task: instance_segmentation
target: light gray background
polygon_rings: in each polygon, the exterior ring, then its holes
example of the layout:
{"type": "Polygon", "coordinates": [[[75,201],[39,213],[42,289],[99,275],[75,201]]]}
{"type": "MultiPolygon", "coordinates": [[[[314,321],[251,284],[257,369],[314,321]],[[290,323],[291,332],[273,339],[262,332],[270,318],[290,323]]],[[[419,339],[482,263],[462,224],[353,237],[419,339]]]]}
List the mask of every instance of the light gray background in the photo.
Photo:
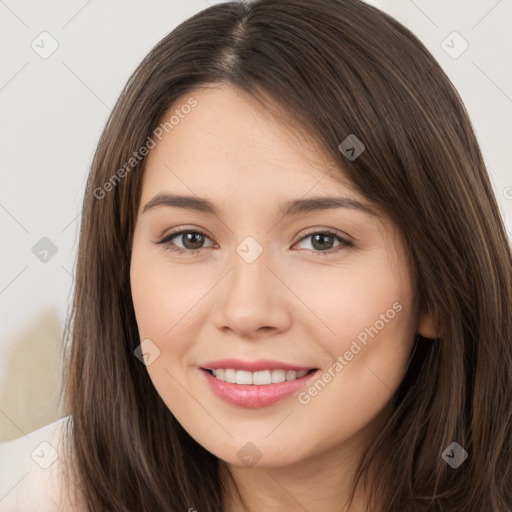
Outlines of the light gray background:
{"type": "MultiPolygon", "coordinates": [[[[94,149],[108,115],[129,76],[148,51],[180,22],[215,2],[203,0],[137,0],[42,1],[0,0],[0,46],[1,58],[0,93],[2,150],[0,154],[1,183],[0,196],[0,302],[1,314],[0,351],[0,441],[20,436],[56,419],[56,391],[58,383],[58,347],[71,296],[83,189],[94,149]],[[44,263],[31,250],[42,237],[50,238],[58,252],[44,263]],[[58,44],[56,51],[45,59],[40,54],[51,49],[51,44],[58,44]]],[[[372,4],[388,12],[412,30],[430,50],[450,77],[464,100],[483,150],[498,201],[510,233],[512,229],[512,175],[510,171],[512,114],[512,0],[370,0],[372,4]],[[466,43],[470,45],[465,52],[454,58],[466,43]]]]}

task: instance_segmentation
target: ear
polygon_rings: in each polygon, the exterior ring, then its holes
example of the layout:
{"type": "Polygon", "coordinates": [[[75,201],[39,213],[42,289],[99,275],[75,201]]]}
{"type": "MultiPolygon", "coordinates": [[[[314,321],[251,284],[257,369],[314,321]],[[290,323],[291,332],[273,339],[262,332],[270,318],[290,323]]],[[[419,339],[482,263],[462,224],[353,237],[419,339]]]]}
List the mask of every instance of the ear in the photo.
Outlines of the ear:
{"type": "Polygon", "coordinates": [[[417,332],[422,336],[429,339],[435,339],[441,337],[442,335],[439,328],[436,325],[434,320],[432,314],[426,312],[422,312],[419,317],[417,332]]]}

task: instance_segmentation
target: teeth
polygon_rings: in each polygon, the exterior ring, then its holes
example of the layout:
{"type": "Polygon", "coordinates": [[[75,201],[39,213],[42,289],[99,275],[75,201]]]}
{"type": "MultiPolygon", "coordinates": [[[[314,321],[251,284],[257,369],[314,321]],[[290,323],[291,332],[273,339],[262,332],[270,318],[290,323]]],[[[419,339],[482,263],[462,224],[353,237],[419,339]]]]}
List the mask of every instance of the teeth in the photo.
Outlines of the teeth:
{"type": "Polygon", "coordinates": [[[272,370],[271,374],[272,383],[277,383],[284,382],[286,379],[286,374],[285,370],[272,370]]]}
{"type": "Polygon", "coordinates": [[[286,374],[286,380],[288,381],[297,379],[296,378],[296,372],[294,371],[288,371],[286,374]]]}
{"type": "Polygon", "coordinates": [[[251,383],[255,385],[263,385],[270,384],[271,382],[271,371],[267,370],[263,371],[255,372],[252,375],[252,379],[251,383]]]}
{"type": "Polygon", "coordinates": [[[240,370],[236,371],[236,383],[239,384],[252,384],[253,380],[252,373],[248,371],[247,371],[240,370]]]}
{"type": "Polygon", "coordinates": [[[292,370],[287,371],[282,369],[258,371],[256,372],[251,372],[243,370],[225,369],[216,369],[211,371],[217,379],[230,383],[260,385],[267,385],[273,383],[282,383],[280,382],[295,380],[304,376],[309,372],[305,370],[297,372],[292,370]]]}
{"type": "Polygon", "coordinates": [[[225,369],[225,378],[224,380],[229,383],[235,383],[236,381],[236,371],[233,369],[225,369]]]}

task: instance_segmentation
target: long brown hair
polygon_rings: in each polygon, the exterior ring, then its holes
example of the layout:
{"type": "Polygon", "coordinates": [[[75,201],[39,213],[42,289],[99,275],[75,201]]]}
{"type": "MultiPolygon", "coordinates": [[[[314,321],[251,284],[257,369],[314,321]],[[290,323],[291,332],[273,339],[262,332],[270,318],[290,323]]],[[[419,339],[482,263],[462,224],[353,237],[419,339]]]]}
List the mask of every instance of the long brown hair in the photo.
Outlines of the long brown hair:
{"type": "Polygon", "coordinates": [[[201,86],[226,82],[245,91],[319,143],[365,197],[382,207],[403,234],[419,308],[433,314],[442,335],[430,341],[417,334],[407,372],[393,399],[393,413],[366,453],[355,482],[368,480],[372,511],[501,512],[512,509],[512,262],[510,248],[477,140],[459,95],[433,57],[410,31],[381,11],[358,0],[263,0],[217,4],[200,12],[178,26],[152,49],[130,78],[110,116],[96,150],[85,190],[72,310],[66,324],[66,365],[61,412],[72,415],[72,427],[68,433],[70,473],[90,511],[222,511],[222,489],[218,459],[192,439],[161,400],[134,351],[140,343],[131,297],[129,271],[133,233],[138,209],[145,158],[125,164],[147,142],[172,104],[180,97],[187,99],[201,86]],[[355,161],[347,159],[337,146],[352,133],[365,144],[366,149],[355,161]],[[450,467],[440,455],[454,441],[467,450],[468,458],[456,469],[450,467]]]}

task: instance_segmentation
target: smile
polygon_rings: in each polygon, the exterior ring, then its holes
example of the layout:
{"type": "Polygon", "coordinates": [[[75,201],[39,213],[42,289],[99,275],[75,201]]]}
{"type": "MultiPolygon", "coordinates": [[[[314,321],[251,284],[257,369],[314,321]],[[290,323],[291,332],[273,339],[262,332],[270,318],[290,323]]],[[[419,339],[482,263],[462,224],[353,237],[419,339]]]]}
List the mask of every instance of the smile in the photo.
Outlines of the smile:
{"type": "Polygon", "coordinates": [[[304,370],[297,372],[293,370],[289,370],[279,369],[259,371],[253,372],[244,370],[226,369],[223,368],[210,370],[213,376],[219,380],[226,382],[247,385],[267,385],[300,379],[312,370],[304,370]]]}
{"type": "Polygon", "coordinates": [[[238,407],[251,408],[259,408],[272,405],[300,391],[314,376],[319,370],[315,368],[292,365],[277,361],[261,361],[245,362],[238,360],[231,359],[213,362],[200,366],[200,372],[213,394],[225,402],[238,407]]]}

